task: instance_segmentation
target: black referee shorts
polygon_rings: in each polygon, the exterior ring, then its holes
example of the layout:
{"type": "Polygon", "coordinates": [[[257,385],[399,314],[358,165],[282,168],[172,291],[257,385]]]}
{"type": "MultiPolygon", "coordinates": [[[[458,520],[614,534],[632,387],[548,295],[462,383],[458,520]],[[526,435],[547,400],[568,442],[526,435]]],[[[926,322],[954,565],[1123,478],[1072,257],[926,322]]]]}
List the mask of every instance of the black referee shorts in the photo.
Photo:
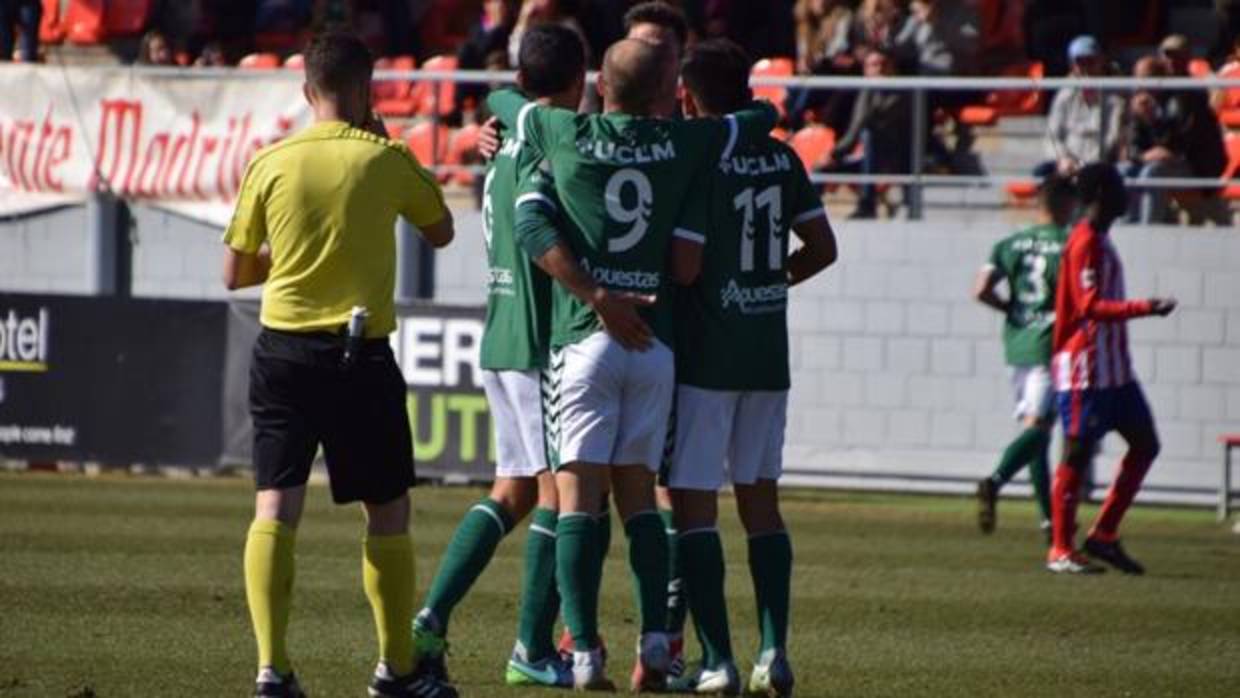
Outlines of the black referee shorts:
{"type": "Polygon", "coordinates": [[[406,406],[406,386],[387,339],[367,340],[353,368],[341,367],[344,338],[326,333],[293,333],[264,329],[255,344],[250,374],[250,406],[254,430],[253,454],[257,489],[286,489],[306,484],[319,445],[323,447],[333,499],[336,503],[358,501],[379,504],[395,500],[413,486],[415,476],[410,426],[406,406]]]}

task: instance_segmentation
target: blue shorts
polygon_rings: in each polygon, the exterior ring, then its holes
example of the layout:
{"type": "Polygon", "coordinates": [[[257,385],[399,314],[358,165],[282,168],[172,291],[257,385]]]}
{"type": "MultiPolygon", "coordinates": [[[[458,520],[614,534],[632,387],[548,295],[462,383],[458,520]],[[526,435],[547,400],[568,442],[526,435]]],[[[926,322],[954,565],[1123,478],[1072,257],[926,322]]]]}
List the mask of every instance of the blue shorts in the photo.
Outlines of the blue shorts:
{"type": "Polygon", "coordinates": [[[1089,443],[1097,443],[1110,431],[1119,431],[1125,435],[1145,431],[1154,432],[1154,425],[1151,410],[1138,383],[1132,382],[1116,388],[1060,391],[1055,394],[1065,436],[1089,443]]]}

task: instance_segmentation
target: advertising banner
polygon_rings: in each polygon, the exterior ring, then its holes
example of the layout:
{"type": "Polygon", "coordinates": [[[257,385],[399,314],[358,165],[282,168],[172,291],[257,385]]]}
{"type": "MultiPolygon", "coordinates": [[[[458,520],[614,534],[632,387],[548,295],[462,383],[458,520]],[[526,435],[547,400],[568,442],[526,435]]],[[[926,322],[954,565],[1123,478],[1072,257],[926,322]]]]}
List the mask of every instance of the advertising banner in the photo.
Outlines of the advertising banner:
{"type": "Polygon", "coordinates": [[[9,294],[0,294],[0,455],[9,458],[42,461],[68,460],[123,465],[138,463],[201,466],[215,466],[221,449],[221,385],[224,367],[227,306],[220,303],[9,294]]]}
{"type": "Polygon", "coordinates": [[[301,75],[294,71],[212,72],[209,78],[195,77],[193,73],[155,75],[125,68],[75,67],[0,63],[0,190],[0,216],[15,215],[48,206],[81,201],[91,192],[105,188],[122,197],[165,206],[190,217],[223,226],[227,221],[246,166],[254,151],[308,124],[311,115],[303,97],[301,75]]]}

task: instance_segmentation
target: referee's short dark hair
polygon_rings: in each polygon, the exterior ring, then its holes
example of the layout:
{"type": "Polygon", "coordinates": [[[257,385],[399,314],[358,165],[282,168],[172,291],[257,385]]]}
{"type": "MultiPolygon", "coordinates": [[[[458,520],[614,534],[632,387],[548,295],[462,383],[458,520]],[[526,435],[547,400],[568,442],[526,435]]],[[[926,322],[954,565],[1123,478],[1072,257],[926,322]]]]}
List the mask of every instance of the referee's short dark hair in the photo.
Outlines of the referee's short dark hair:
{"type": "Polygon", "coordinates": [[[680,8],[663,1],[655,0],[635,5],[625,13],[623,21],[626,34],[631,31],[634,25],[647,23],[670,29],[676,36],[681,47],[685,47],[688,40],[689,27],[685,14],[680,8]]]}
{"type": "Polygon", "coordinates": [[[744,108],[753,98],[748,84],[752,63],[745,51],[738,45],[728,39],[713,39],[697,43],[689,49],[681,65],[681,74],[684,85],[701,108],[714,115],[728,114],[744,108]]]}
{"type": "Polygon", "coordinates": [[[338,30],[330,30],[311,37],[304,51],[306,79],[314,87],[328,94],[337,95],[344,93],[350,86],[360,83],[369,84],[373,70],[373,56],[359,37],[352,33],[338,30]]]}
{"type": "Polygon", "coordinates": [[[572,87],[581,77],[585,69],[585,45],[579,34],[571,28],[556,24],[542,24],[529,29],[522,38],[518,56],[518,67],[523,88],[534,97],[542,97],[559,93],[572,87]]]}

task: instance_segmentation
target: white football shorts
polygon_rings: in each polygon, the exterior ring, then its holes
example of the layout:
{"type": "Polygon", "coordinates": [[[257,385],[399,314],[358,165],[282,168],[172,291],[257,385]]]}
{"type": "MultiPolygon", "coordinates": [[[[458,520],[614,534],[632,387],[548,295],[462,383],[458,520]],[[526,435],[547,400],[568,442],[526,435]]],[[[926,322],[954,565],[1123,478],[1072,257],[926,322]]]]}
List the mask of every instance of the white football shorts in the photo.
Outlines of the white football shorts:
{"type": "Polygon", "coordinates": [[[677,387],[674,450],[666,483],[670,488],[710,491],[718,491],[727,480],[734,484],[750,485],[761,479],[777,480],[782,472],[782,456],[787,415],[788,391],[727,391],[709,390],[681,384],[677,387]]]}
{"type": "Polygon", "coordinates": [[[626,350],[608,334],[601,331],[552,353],[550,386],[553,402],[558,409],[552,434],[558,433],[557,464],[579,461],[606,465],[644,465],[654,473],[660,468],[674,392],[674,359],[671,350],[656,338],[651,348],[643,352],[626,350]]]}
{"type": "Polygon", "coordinates": [[[1053,402],[1054,394],[1049,368],[1045,366],[1012,366],[1009,371],[1016,404],[1013,417],[1018,420],[1034,417],[1044,421],[1053,418],[1054,406],[1053,402]]]}
{"type": "Polygon", "coordinates": [[[524,371],[514,370],[483,370],[482,375],[483,387],[488,401],[496,440],[496,476],[506,478],[533,477],[548,468],[547,445],[545,437],[541,388],[542,372],[535,370],[524,371]]]}

